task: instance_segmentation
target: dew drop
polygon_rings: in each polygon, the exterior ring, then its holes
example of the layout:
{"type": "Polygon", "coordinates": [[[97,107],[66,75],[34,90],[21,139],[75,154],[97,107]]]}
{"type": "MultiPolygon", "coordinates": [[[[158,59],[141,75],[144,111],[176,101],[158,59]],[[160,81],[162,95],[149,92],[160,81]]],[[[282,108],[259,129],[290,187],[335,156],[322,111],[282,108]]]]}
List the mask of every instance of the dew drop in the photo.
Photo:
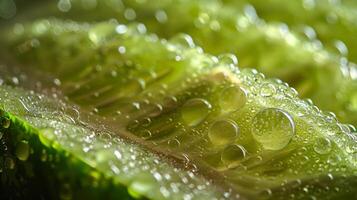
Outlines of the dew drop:
{"type": "Polygon", "coordinates": [[[142,138],[146,140],[152,137],[152,134],[150,130],[145,130],[143,131],[142,131],[140,135],[141,137],[142,138]]]}
{"type": "Polygon", "coordinates": [[[166,12],[162,10],[158,10],[155,14],[155,17],[159,23],[163,23],[167,22],[168,18],[166,12]]]}
{"type": "Polygon", "coordinates": [[[125,54],[126,53],[126,49],[125,46],[119,46],[118,48],[118,52],[121,54],[125,54]]]}
{"type": "Polygon", "coordinates": [[[17,158],[22,161],[26,161],[28,159],[30,151],[30,148],[28,142],[24,140],[23,140],[17,144],[16,151],[15,153],[17,158]]]}
{"type": "Polygon", "coordinates": [[[132,8],[127,8],[124,12],[124,17],[128,20],[135,20],[136,16],[136,14],[135,10],[131,9],[132,8]]]}
{"type": "Polygon", "coordinates": [[[268,97],[273,96],[276,92],[276,87],[275,89],[274,85],[267,83],[265,85],[264,83],[260,89],[260,95],[263,97],[268,97]]]}
{"type": "Polygon", "coordinates": [[[318,138],[315,143],[313,147],[315,152],[317,152],[319,154],[326,154],[330,152],[331,150],[331,145],[332,147],[330,140],[326,138],[318,138]]]}
{"type": "Polygon", "coordinates": [[[211,105],[208,101],[198,98],[194,98],[196,99],[191,99],[186,102],[183,106],[181,110],[181,115],[184,122],[189,126],[195,126],[201,123],[208,115],[210,111],[212,106],[211,105]]]}
{"type": "Polygon", "coordinates": [[[180,141],[177,139],[172,139],[167,142],[170,147],[173,148],[178,148],[180,145],[180,141]]]}
{"type": "Polygon", "coordinates": [[[267,108],[257,113],[254,117],[252,121],[252,132],[254,139],[262,145],[264,149],[271,150],[279,150],[285,148],[291,140],[295,133],[295,126],[294,122],[292,118],[289,114],[282,110],[274,108],[267,108]]]}
{"type": "Polygon", "coordinates": [[[238,61],[237,57],[233,54],[223,54],[218,57],[219,61],[220,64],[227,65],[238,65],[238,61]]]}
{"type": "Polygon", "coordinates": [[[342,56],[346,56],[348,53],[348,49],[345,43],[339,40],[336,40],[334,44],[336,48],[342,56]]]}
{"type": "Polygon", "coordinates": [[[233,143],[238,134],[239,129],[237,125],[234,121],[228,120],[220,120],[213,123],[209,130],[208,135],[209,138],[212,143],[213,144],[218,146],[225,145],[231,143],[233,143]]]}
{"type": "Polygon", "coordinates": [[[245,91],[242,88],[234,86],[233,86],[225,88],[222,92],[221,92],[219,100],[219,104],[223,112],[232,112],[240,109],[243,108],[246,103],[247,99],[246,100],[247,95],[245,91]]]}
{"type": "Polygon", "coordinates": [[[121,160],[123,156],[122,156],[121,152],[120,152],[117,150],[115,150],[114,153],[115,157],[119,160],[121,160]]]}
{"type": "Polygon", "coordinates": [[[173,44],[181,46],[188,48],[192,48],[196,46],[195,45],[191,36],[187,34],[185,34],[181,33],[177,35],[170,39],[170,42],[173,44]]]}
{"type": "Polygon", "coordinates": [[[246,157],[246,152],[245,148],[239,145],[237,145],[233,144],[235,145],[230,145],[228,146],[222,151],[221,156],[221,160],[227,167],[231,168],[235,167],[240,164],[240,161],[246,157]]]}
{"type": "Polygon", "coordinates": [[[69,0],[60,0],[57,5],[58,9],[62,12],[67,12],[71,9],[72,5],[71,7],[71,1],[69,0]]]}
{"type": "Polygon", "coordinates": [[[125,25],[122,24],[118,25],[115,29],[118,34],[124,34],[128,31],[128,27],[125,25]]]}

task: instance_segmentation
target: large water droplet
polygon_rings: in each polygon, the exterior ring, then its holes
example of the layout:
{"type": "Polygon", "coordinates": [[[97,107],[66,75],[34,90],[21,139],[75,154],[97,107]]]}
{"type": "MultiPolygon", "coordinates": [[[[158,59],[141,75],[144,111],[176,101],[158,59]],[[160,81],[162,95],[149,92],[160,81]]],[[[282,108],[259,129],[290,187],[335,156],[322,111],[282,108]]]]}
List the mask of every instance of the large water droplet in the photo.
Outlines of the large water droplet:
{"type": "Polygon", "coordinates": [[[246,97],[247,96],[245,91],[242,88],[234,86],[232,86],[224,89],[221,94],[219,100],[219,104],[223,112],[230,112],[238,110],[242,108],[245,104],[247,100],[246,97]]]}
{"type": "Polygon", "coordinates": [[[318,138],[315,143],[313,149],[314,147],[314,151],[320,154],[326,154],[330,152],[332,144],[331,146],[331,144],[330,140],[326,138],[318,138]]]}
{"type": "Polygon", "coordinates": [[[211,104],[207,101],[203,99],[197,98],[193,99],[191,99],[186,102],[183,106],[181,110],[181,115],[183,120],[187,125],[191,126],[195,126],[202,122],[208,115],[211,109],[211,104]]]}
{"type": "Polygon", "coordinates": [[[232,168],[235,167],[240,164],[240,161],[246,157],[246,152],[245,148],[239,145],[229,145],[222,151],[221,156],[221,160],[228,168],[232,168]]]}
{"type": "Polygon", "coordinates": [[[254,139],[262,145],[264,149],[273,150],[279,150],[284,148],[291,140],[295,133],[295,126],[294,122],[292,118],[289,114],[282,110],[274,108],[267,108],[257,113],[254,117],[252,121],[252,132],[254,139]]]}
{"type": "Polygon", "coordinates": [[[22,161],[26,161],[28,159],[30,151],[30,149],[29,145],[27,141],[24,140],[22,141],[17,144],[16,151],[15,153],[17,158],[22,161]]]}
{"type": "Polygon", "coordinates": [[[223,145],[230,144],[228,143],[233,143],[238,134],[239,129],[237,125],[234,121],[228,120],[220,120],[215,122],[214,122],[210,128],[208,134],[208,136],[212,143],[213,144],[218,146],[223,145]]]}

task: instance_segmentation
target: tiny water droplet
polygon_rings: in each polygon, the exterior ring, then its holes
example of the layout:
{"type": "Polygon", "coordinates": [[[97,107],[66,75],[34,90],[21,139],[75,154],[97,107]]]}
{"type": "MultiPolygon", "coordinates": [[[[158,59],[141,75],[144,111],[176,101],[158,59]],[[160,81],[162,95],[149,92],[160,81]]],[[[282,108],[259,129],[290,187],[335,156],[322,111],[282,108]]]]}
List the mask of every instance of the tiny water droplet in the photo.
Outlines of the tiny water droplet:
{"type": "Polygon", "coordinates": [[[196,99],[191,99],[186,102],[183,106],[181,110],[181,115],[184,122],[189,126],[195,126],[201,123],[208,115],[210,111],[212,106],[211,105],[208,101],[198,98],[194,98],[196,99]]]}
{"type": "Polygon", "coordinates": [[[118,52],[121,54],[125,54],[126,52],[126,47],[124,46],[119,46],[118,48],[118,52]]]}
{"type": "Polygon", "coordinates": [[[72,7],[71,2],[70,0],[59,0],[58,4],[57,5],[58,9],[62,12],[68,12],[71,8],[72,7]]]}
{"type": "Polygon", "coordinates": [[[122,158],[122,154],[117,150],[115,150],[114,153],[115,157],[119,160],[123,159],[122,158]]]}
{"type": "Polygon", "coordinates": [[[128,20],[135,20],[136,16],[136,14],[135,10],[131,9],[132,8],[128,8],[126,9],[125,9],[124,13],[124,17],[128,20]]]}
{"type": "Polygon", "coordinates": [[[228,54],[223,54],[218,57],[219,61],[219,63],[225,65],[230,65],[228,66],[234,65],[234,66],[238,65],[238,61],[237,57],[233,54],[226,53],[228,54]]]}
{"type": "Polygon", "coordinates": [[[332,145],[331,144],[330,140],[326,138],[318,138],[315,143],[313,148],[315,149],[313,150],[319,154],[326,154],[330,152],[331,150],[332,145]]]}
{"type": "Polygon", "coordinates": [[[253,136],[257,142],[261,143],[264,149],[273,150],[279,150],[285,148],[291,140],[295,133],[295,125],[293,120],[291,116],[286,112],[282,110],[274,108],[267,108],[257,113],[252,120],[252,124],[251,128],[253,136]]]}
{"type": "Polygon", "coordinates": [[[61,81],[60,80],[56,78],[56,79],[53,80],[53,81],[56,86],[60,86],[61,85],[61,81]]]}
{"type": "Polygon", "coordinates": [[[152,137],[152,134],[150,130],[145,130],[143,131],[142,131],[140,135],[141,137],[142,138],[146,140],[152,137]]]}
{"type": "Polygon", "coordinates": [[[173,148],[178,148],[180,145],[180,141],[177,139],[172,139],[168,141],[168,145],[173,148]]]}
{"type": "Polygon", "coordinates": [[[22,141],[18,143],[16,147],[16,151],[15,153],[17,158],[22,161],[26,161],[28,159],[30,152],[30,148],[28,142],[24,140],[22,140],[22,141]]]}
{"type": "Polygon", "coordinates": [[[243,108],[246,103],[247,99],[247,95],[245,91],[241,88],[236,86],[232,86],[224,89],[221,93],[219,99],[219,104],[223,112],[231,112],[236,111],[242,108],[243,108]]]}
{"type": "Polygon", "coordinates": [[[118,34],[124,34],[128,31],[128,27],[125,25],[121,24],[117,26],[116,27],[115,29],[118,34]]]}
{"type": "Polygon", "coordinates": [[[158,10],[157,12],[156,10],[155,17],[159,23],[166,23],[168,19],[166,12],[162,10],[158,10]]]}
{"type": "Polygon", "coordinates": [[[260,89],[260,95],[263,97],[268,97],[272,96],[276,93],[276,89],[274,85],[269,83],[265,83],[265,85],[264,83],[260,89]]]}
{"type": "Polygon", "coordinates": [[[191,48],[195,47],[195,45],[191,36],[187,34],[186,34],[181,33],[177,35],[170,39],[170,42],[173,44],[189,48],[191,48]]]}
{"type": "Polygon", "coordinates": [[[246,152],[245,148],[239,145],[229,145],[222,151],[221,156],[221,160],[227,167],[231,168],[235,167],[240,164],[240,161],[246,157],[246,152]]]}
{"type": "Polygon", "coordinates": [[[239,129],[237,124],[233,121],[229,120],[221,120],[214,122],[210,128],[208,134],[209,139],[211,140],[212,144],[219,146],[224,145],[231,143],[233,143],[238,134],[239,129]]]}

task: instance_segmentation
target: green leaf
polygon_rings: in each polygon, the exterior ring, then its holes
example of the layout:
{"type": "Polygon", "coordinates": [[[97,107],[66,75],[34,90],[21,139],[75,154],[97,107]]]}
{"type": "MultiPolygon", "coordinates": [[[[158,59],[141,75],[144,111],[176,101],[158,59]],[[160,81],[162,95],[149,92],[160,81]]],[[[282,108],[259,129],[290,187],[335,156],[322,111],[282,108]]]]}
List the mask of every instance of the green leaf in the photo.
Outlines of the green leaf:
{"type": "MultiPolygon", "coordinates": [[[[1,104],[15,129],[34,128],[19,132],[39,138],[41,148],[49,144],[54,147],[54,154],[71,155],[76,163],[79,159],[83,165],[98,172],[104,191],[117,186],[105,187],[114,183],[128,188],[128,194],[135,198],[139,196],[155,199],[176,199],[189,198],[200,199],[244,197],[249,199],[264,198],[304,198],[308,196],[338,198],[356,198],[356,138],[352,128],[337,121],[333,115],[326,115],[310,102],[299,99],[296,91],[279,80],[266,78],[255,70],[245,69],[240,70],[236,65],[234,57],[225,55],[218,58],[202,52],[201,48],[192,44],[188,35],[182,35],[167,41],[146,33],[142,24],[127,26],[112,21],[95,24],[46,19],[25,26],[24,33],[9,40],[16,60],[10,55],[6,58],[10,64],[3,70],[10,74],[5,83],[19,85],[43,92],[50,91],[55,100],[31,95],[21,90],[2,87],[1,104]],[[23,72],[15,82],[11,70],[23,72]],[[80,107],[78,112],[69,109],[73,103],[80,107]],[[123,159],[119,159],[114,150],[120,151],[123,159]],[[58,103],[58,98],[66,99],[66,103],[58,103]],[[118,144],[113,138],[118,138],[118,144]]],[[[76,194],[83,186],[77,184],[82,174],[91,174],[79,168],[78,178],[72,178],[77,183],[66,186],[76,194]]],[[[19,133],[10,128],[5,138],[19,133]]],[[[62,173],[68,178],[72,171],[65,168],[62,173]]],[[[64,179],[56,178],[57,183],[62,185],[64,179]]],[[[65,162],[73,160],[66,157],[65,162]]],[[[20,153],[20,162],[24,156],[20,153]]],[[[19,141],[12,139],[15,144],[19,141]]]]}

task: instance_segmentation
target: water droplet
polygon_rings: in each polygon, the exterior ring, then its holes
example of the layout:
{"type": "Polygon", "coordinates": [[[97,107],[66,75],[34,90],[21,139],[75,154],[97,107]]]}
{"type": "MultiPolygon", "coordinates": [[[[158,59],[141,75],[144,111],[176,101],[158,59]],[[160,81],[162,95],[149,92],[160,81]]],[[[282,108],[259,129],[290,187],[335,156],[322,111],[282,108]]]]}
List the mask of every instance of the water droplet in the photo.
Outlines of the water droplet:
{"type": "Polygon", "coordinates": [[[238,61],[237,57],[233,54],[223,54],[218,57],[219,61],[220,64],[227,65],[231,66],[231,65],[235,66],[238,65],[238,61]]]}
{"type": "Polygon", "coordinates": [[[159,23],[163,23],[167,22],[168,18],[166,12],[162,10],[158,10],[155,14],[155,17],[159,23]]]}
{"type": "Polygon", "coordinates": [[[22,161],[26,161],[28,159],[30,151],[30,148],[28,142],[24,140],[22,140],[22,141],[18,143],[16,147],[16,151],[15,153],[17,158],[22,161]]]}
{"type": "Polygon", "coordinates": [[[152,134],[150,130],[145,130],[141,132],[140,137],[144,139],[148,139],[152,137],[152,134]]]}
{"type": "Polygon", "coordinates": [[[191,48],[195,47],[195,45],[191,36],[187,34],[186,34],[181,33],[177,35],[170,39],[170,42],[173,44],[189,48],[191,48]]]}
{"type": "Polygon", "coordinates": [[[71,1],[69,0],[59,0],[58,4],[57,5],[58,9],[62,12],[68,12],[71,8],[71,1]]]}
{"type": "Polygon", "coordinates": [[[228,167],[231,168],[235,167],[240,164],[240,161],[246,157],[246,152],[245,148],[239,145],[229,145],[222,151],[221,155],[221,159],[224,164],[228,167]]]}
{"type": "Polygon", "coordinates": [[[53,81],[56,86],[60,86],[61,85],[61,81],[60,80],[56,78],[56,79],[53,80],[53,81]]]}
{"type": "Polygon", "coordinates": [[[2,123],[2,127],[6,129],[10,127],[11,123],[10,119],[6,117],[5,116],[2,120],[1,125],[2,123]]]}
{"type": "Polygon", "coordinates": [[[252,121],[252,132],[254,139],[262,145],[264,149],[273,150],[279,150],[284,148],[291,140],[295,133],[295,126],[294,122],[292,118],[289,114],[282,110],[274,108],[267,108],[257,113],[254,117],[252,121]]]}
{"type": "Polygon", "coordinates": [[[178,148],[180,145],[180,141],[177,139],[172,139],[168,141],[168,145],[173,148],[178,148]]]}
{"type": "Polygon", "coordinates": [[[225,88],[221,93],[219,99],[219,104],[223,112],[232,112],[240,109],[243,108],[246,103],[247,99],[246,98],[247,94],[246,93],[242,88],[234,86],[230,86],[232,87],[225,88]]]}
{"type": "Polygon", "coordinates": [[[265,85],[264,83],[260,89],[260,95],[263,97],[268,97],[272,96],[276,93],[276,89],[273,84],[265,83],[265,85]]]}
{"type": "Polygon", "coordinates": [[[181,115],[184,122],[189,126],[195,126],[201,123],[208,115],[210,111],[212,106],[211,105],[208,101],[198,98],[194,98],[196,99],[191,99],[186,102],[183,106],[181,110],[181,115]]]}
{"type": "Polygon", "coordinates": [[[314,147],[314,151],[320,154],[326,154],[330,152],[332,146],[330,140],[326,138],[318,138],[315,143],[313,149],[314,147]]]}
{"type": "Polygon", "coordinates": [[[123,25],[121,24],[117,26],[116,27],[115,29],[118,34],[125,34],[127,32],[128,28],[126,25],[123,25]]]}
{"type": "Polygon", "coordinates": [[[220,120],[215,122],[214,122],[210,128],[208,134],[208,136],[212,143],[213,144],[218,146],[223,145],[230,144],[228,143],[233,143],[238,134],[239,129],[237,125],[234,121],[228,120],[220,120]]]}
{"type": "Polygon", "coordinates": [[[116,150],[114,152],[115,157],[119,160],[123,159],[122,158],[122,153],[121,155],[120,151],[116,150]]]}
{"type": "Polygon", "coordinates": [[[339,52],[341,55],[346,56],[348,53],[348,49],[345,43],[339,40],[336,40],[334,44],[336,48],[339,52]]]}
{"type": "Polygon", "coordinates": [[[126,52],[126,48],[124,46],[120,46],[119,45],[118,50],[120,54],[125,54],[126,52]]]}
{"type": "Polygon", "coordinates": [[[131,9],[132,8],[128,8],[126,9],[125,9],[124,13],[124,17],[128,20],[135,20],[136,16],[136,14],[135,10],[131,9]]]}

